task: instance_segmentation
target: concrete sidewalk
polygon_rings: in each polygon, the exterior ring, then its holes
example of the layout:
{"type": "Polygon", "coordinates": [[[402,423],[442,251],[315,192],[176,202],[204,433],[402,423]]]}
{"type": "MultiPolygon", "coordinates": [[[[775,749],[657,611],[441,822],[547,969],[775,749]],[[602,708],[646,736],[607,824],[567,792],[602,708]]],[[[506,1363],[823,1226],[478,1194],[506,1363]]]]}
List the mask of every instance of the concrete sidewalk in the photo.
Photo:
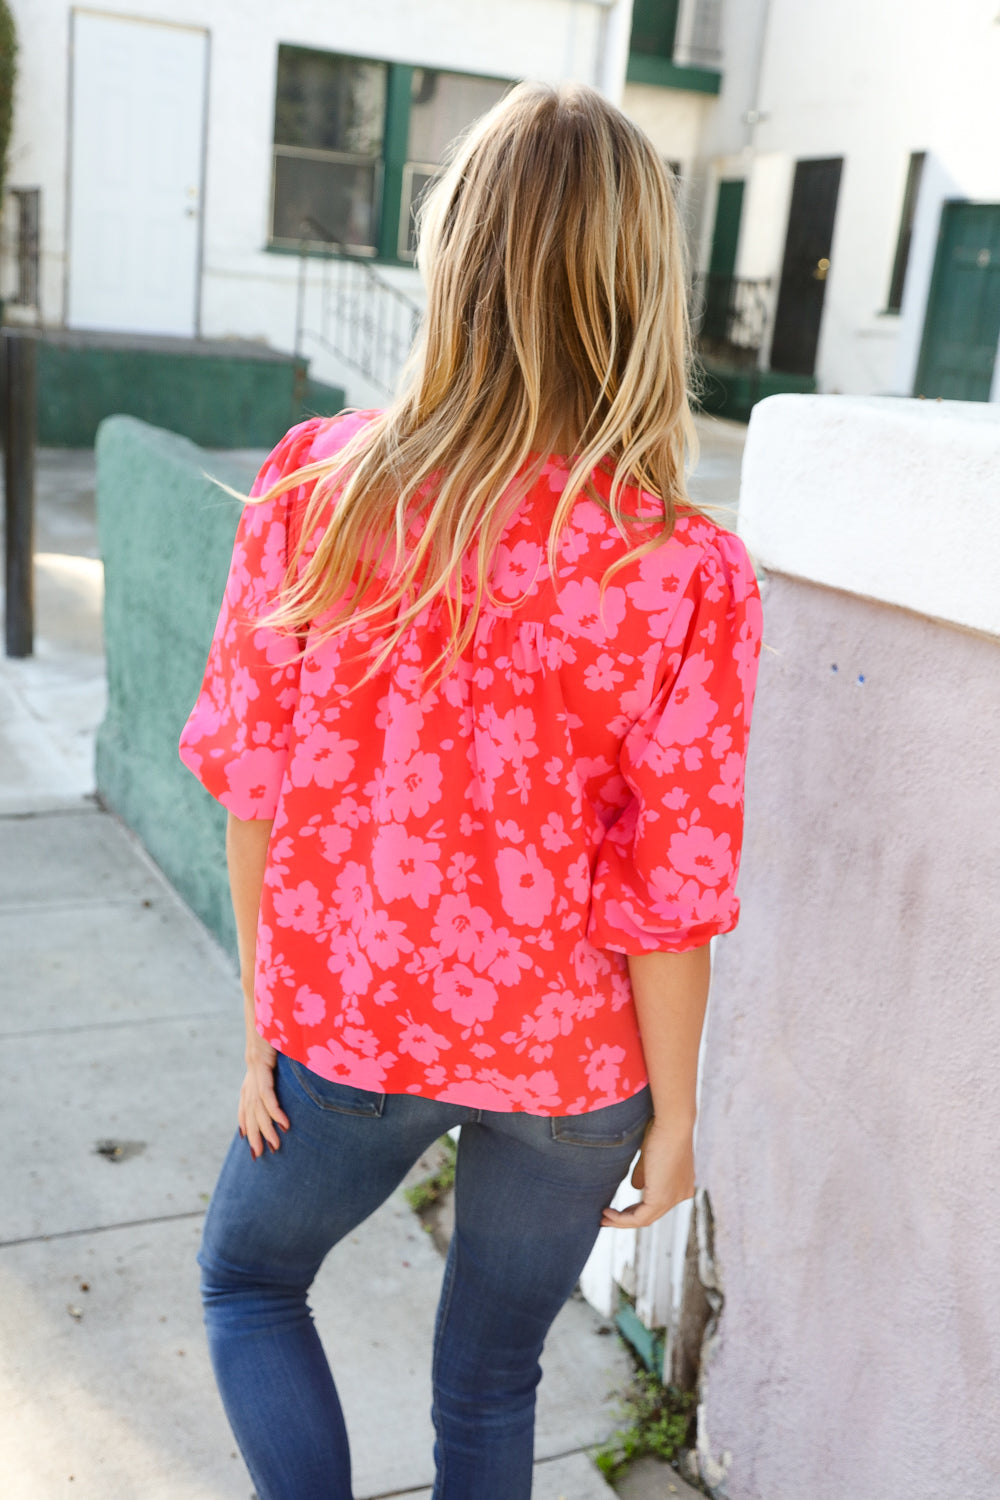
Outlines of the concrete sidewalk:
{"type": "MultiPolygon", "coordinates": [[[[234,1125],[241,1066],[241,1000],[232,967],[130,834],[93,799],[93,741],[105,702],[101,629],[102,575],[94,531],[92,454],[39,454],[38,635],[35,658],[21,663],[0,658],[0,909],[7,1162],[0,1212],[0,1491],[6,1500],[249,1500],[252,1489],[218,1402],[203,1339],[193,1259],[208,1198],[234,1125]]],[[[428,1497],[432,1478],[429,1353],[443,1262],[400,1192],[331,1255],[315,1287],[314,1311],[338,1380],[352,1437],[357,1500],[428,1497]]],[[[535,1500],[599,1500],[612,1494],[586,1454],[614,1428],[632,1362],[609,1327],[580,1299],[562,1311],[546,1346],[537,1425],[535,1500]]],[[[731,478],[739,434],[725,444],[711,498],[736,499],[731,478]]],[[[633,1495],[692,1495],[672,1471],[664,1468],[633,1495]]]]}

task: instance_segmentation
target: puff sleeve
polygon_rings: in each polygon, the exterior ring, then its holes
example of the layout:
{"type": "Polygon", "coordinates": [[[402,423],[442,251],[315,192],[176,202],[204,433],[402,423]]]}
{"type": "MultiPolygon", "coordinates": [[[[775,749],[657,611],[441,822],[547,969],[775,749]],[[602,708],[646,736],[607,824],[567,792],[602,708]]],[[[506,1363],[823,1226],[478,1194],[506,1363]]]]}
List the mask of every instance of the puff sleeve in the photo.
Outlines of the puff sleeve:
{"type": "Polygon", "coordinates": [[[735,892],[742,842],[745,757],[761,639],[761,597],[743,544],[730,533],[718,532],[691,574],[672,619],[665,641],[663,685],[646,711],[630,727],[622,740],[619,767],[631,797],[602,840],[594,870],[588,938],[595,946],[629,954],[693,949],[737,925],[739,906],[735,892]]]}
{"type": "MultiPolygon", "coordinates": [[[[306,491],[302,486],[262,505],[246,505],[239,522],[226,588],[199,695],[180,737],[180,758],[216,799],[241,820],[274,818],[288,757],[292,720],[298,700],[301,644],[298,638],[255,624],[276,603],[306,491]]],[[[291,429],[265,461],[250,492],[252,497],[262,493],[280,477],[310,461],[313,440],[323,419],[312,419],[291,429]]]]}

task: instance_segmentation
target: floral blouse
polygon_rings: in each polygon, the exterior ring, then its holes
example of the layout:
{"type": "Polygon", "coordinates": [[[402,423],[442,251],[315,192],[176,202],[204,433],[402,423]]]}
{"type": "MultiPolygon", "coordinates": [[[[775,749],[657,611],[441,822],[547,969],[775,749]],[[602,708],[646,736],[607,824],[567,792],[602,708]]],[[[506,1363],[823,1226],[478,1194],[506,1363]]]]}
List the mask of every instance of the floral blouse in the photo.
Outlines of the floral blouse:
{"type": "MultiPolygon", "coordinates": [[[[439,686],[430,670],[448,638],[448,623],[437,605],[425,610],[379,673],[361,686],[357,629],[301,652],[299,640],[255,624],[275,600],[308,498],[308,485],[244,510],[203,687],[181,737],[181,757],[211,793],[240,819],[273,819],[257,938],[255,997],[258,1030],[274,1047],[326,1078],[382,1093],[409,1093],[495,1111],[570,1115],[622,1101],[647,1081],[624,955],[690,949],[736,925],[745,756],[761,631],[760,595],[742,542],[700,515],[681,517],[668,543],[617,572],[600,599],[600,578],[627,545],[600,504],[580,498],[561,537],[555,579],[546,565],[546,537],[567,471],[553,458],[514,515],[497,549],[490,593],[467,651],[439,686]]],[[[283,473],[335,452],[371,413],[300,423],[275,448],[253,486],[258,495],[283,473]]],[[[610,480],[597,470],[596,490],[606,497],[610,480]]]]}

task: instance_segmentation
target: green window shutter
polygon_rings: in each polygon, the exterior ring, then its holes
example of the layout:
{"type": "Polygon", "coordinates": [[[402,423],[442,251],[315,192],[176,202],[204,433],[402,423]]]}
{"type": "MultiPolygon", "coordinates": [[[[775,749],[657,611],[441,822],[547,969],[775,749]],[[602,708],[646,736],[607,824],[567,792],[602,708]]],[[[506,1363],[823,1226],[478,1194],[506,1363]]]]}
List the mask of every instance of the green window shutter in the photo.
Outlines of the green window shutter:
{"type": "Polygon", "coordinates": [[[630,53],[669,59],[673,56],[680,0],[634,0],[630,53]]]}
{"type": "Polygon", "coordinates": [[[401,64],[390,64],[386,102],[383,156],[382,206],[378,250],[380,259],[393,260],[398,259],[399,227],[404,174],[407,157],[413,67],[401,64]]]}
{"type": "Polygon", "coordinates": [[[745,182],[739,178],[719,181],[709,269],[709,275],[732,278],[735,270],[745,182]]]}

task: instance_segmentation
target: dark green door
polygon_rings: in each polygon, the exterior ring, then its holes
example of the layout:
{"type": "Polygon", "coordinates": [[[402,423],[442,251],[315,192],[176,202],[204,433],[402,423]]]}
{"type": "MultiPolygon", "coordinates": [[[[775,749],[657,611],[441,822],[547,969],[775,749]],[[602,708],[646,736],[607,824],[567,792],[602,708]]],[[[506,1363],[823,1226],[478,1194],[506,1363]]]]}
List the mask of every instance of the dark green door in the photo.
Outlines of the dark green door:
{"type": "Polygon", "coordinates": [[[700,334],[704,344],[717,344],[726,340],[733,286],[744,190],[743,179],[722,180],[719,184],[710,260],[705,288],[705,312],[700,334]]]}
{"type": "Polygon", "coordinates": [[[943,206],[934,271],[928,302],[914,395],[986,402],[990,396],[1000,334],[1000,204],[976,204],[954,201],[943,206]]]}
{"type": "Polygon", "coordinates": [[[842,158],[799,161],[796,165],[770,356],[771,368],[776,371],[812,376],[814,372],[842,168],[842,158]]]}

